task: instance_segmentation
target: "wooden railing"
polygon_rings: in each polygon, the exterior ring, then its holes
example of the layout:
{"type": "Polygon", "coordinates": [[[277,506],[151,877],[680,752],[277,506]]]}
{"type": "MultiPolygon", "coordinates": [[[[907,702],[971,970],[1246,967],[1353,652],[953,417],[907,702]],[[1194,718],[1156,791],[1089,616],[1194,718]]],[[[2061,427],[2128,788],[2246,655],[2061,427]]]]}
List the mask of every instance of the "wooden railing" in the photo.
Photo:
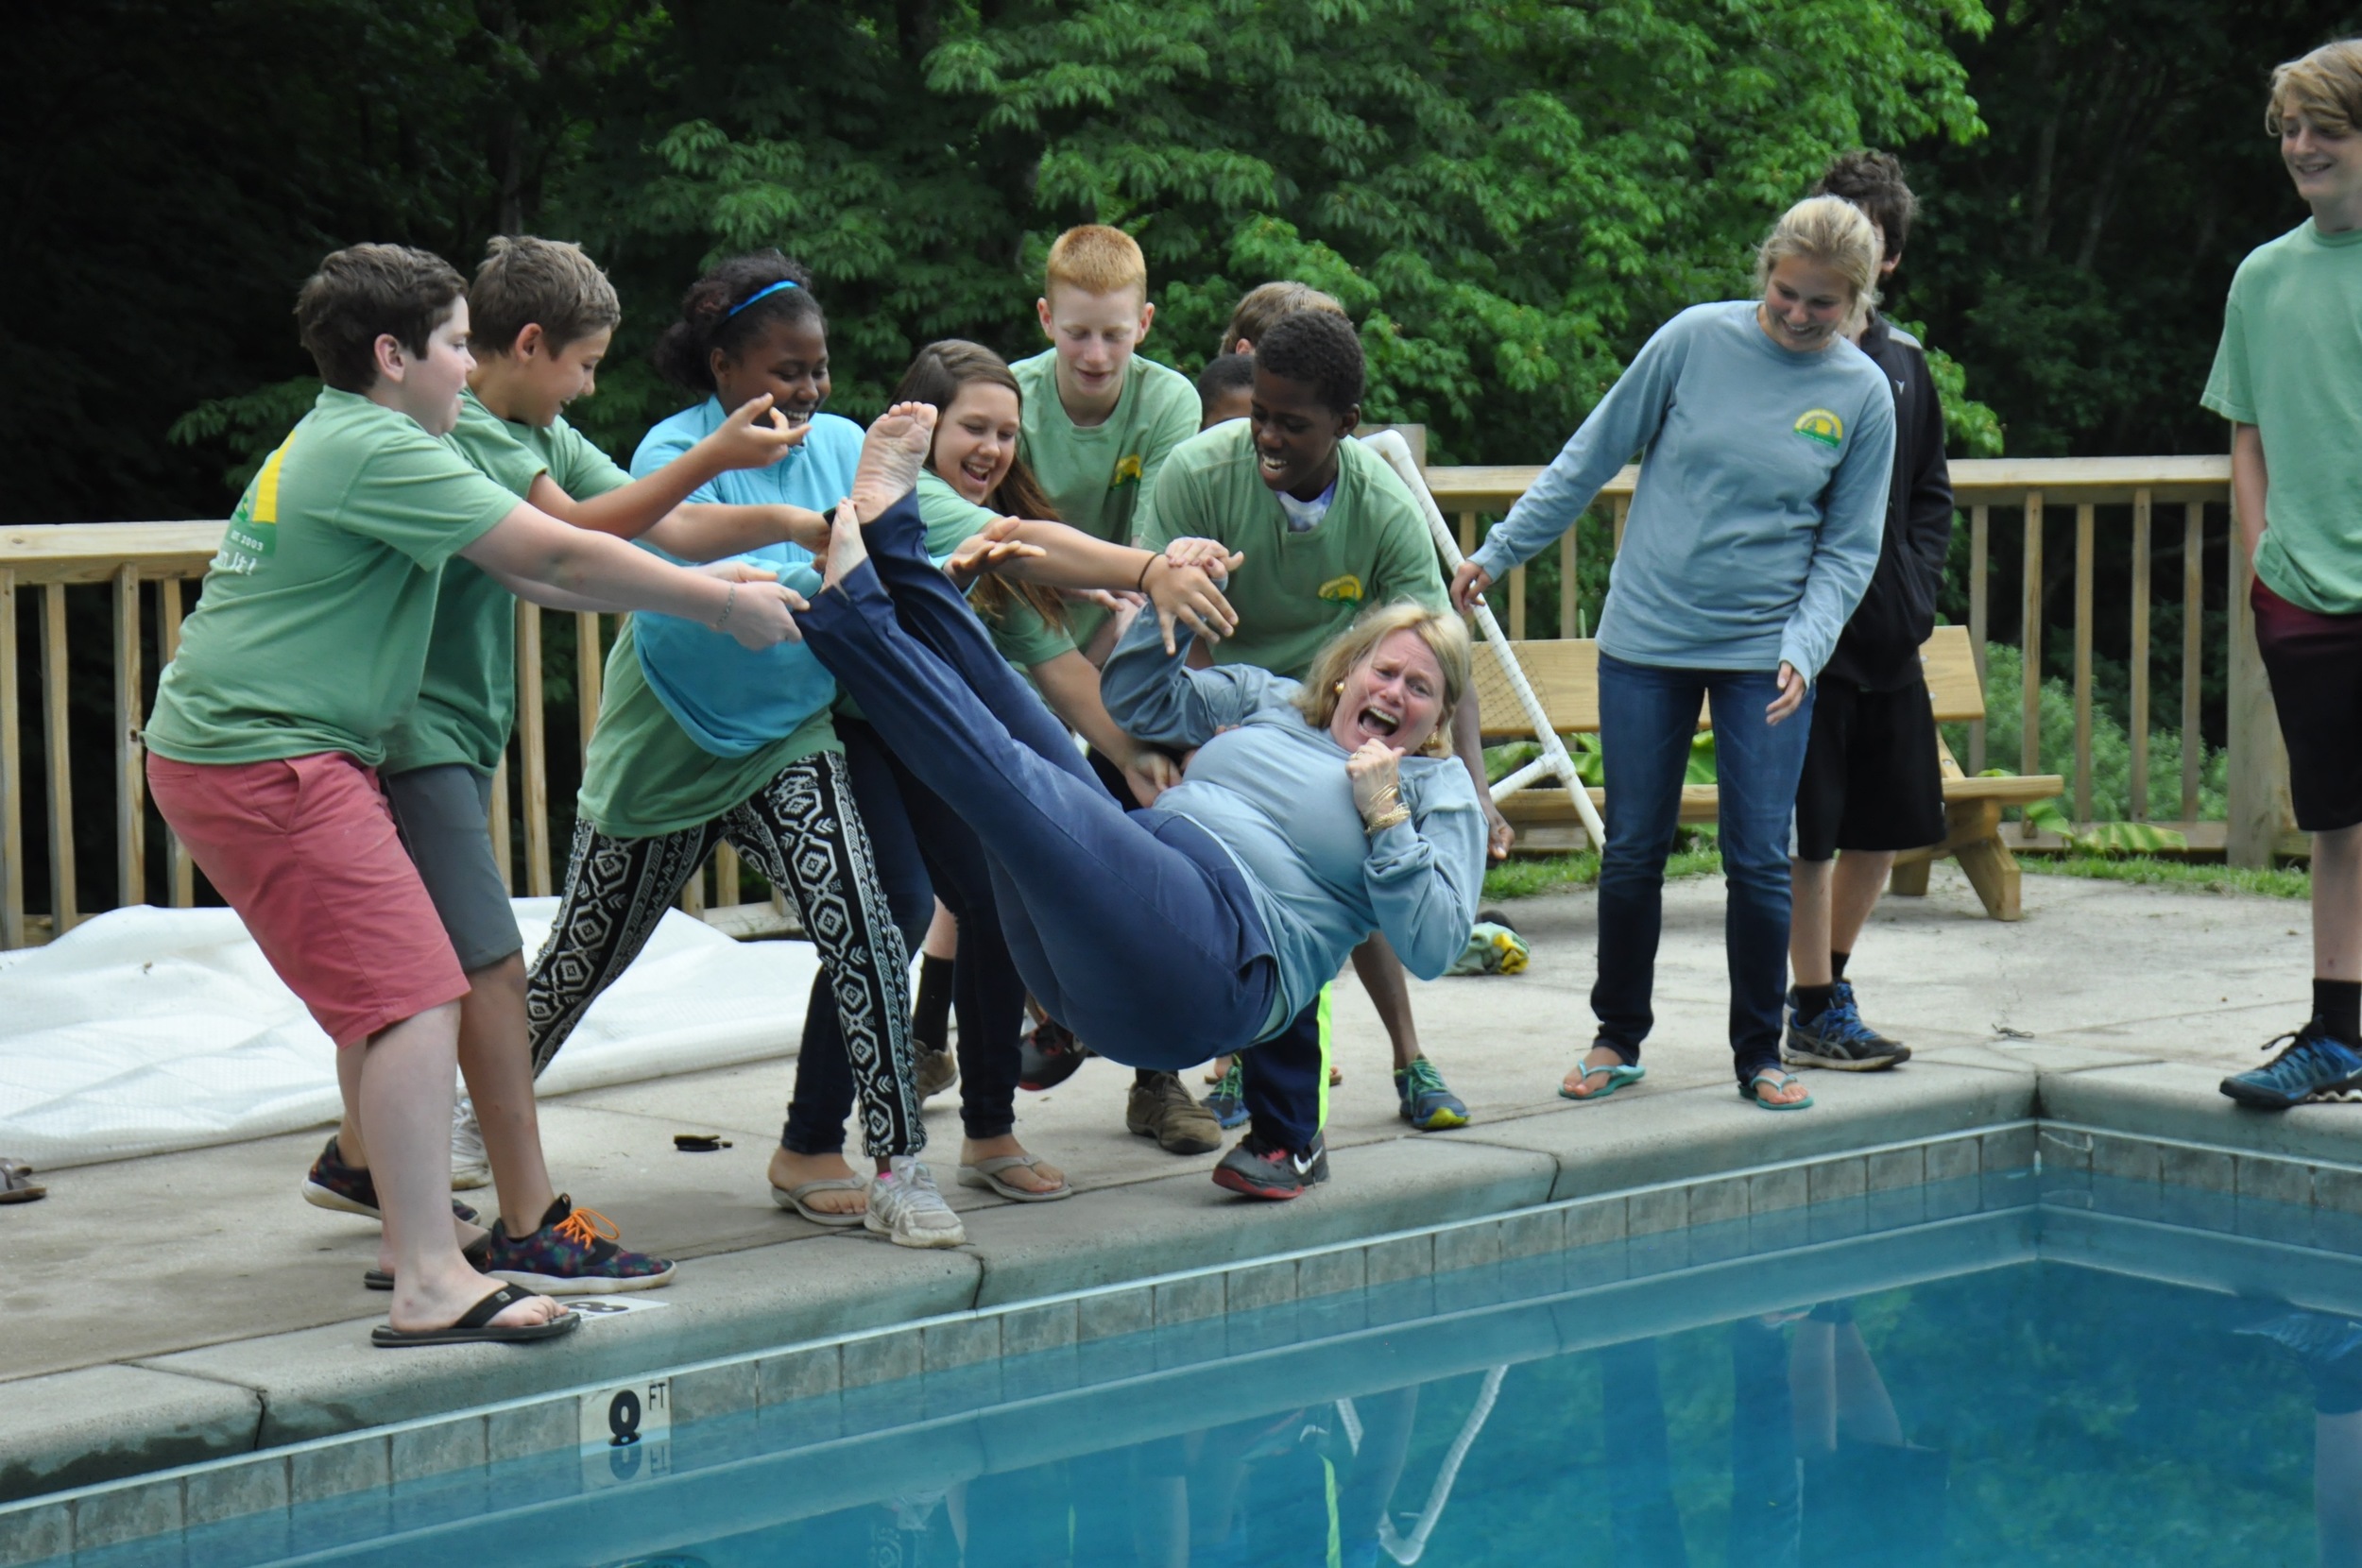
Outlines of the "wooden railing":
{"type": "MultiPolygon", "coordinates": [[[[192,600],[184,586],[200,580],[221,537],[221,522],[30,526],[0,531],[0,947],[21,946],[71,928],[86,910],[155,901],[184,907],[197,900],[197,875],[145,799],[141,725],[192,600]],[[76,741],[111,775],[112,897],[84,897],[73,851],[77,823],[95,839],[99,793],[76,797],[76,741]],[[111,686],[111,734],[103,749],[71,724],[73,690],[94,696],[100,662],[89,628],[109,626],[105,664],[111,686]],[[20,616],[36,634],[37,692],[29,714],[20,700],[20,616]],[[45,838],[46,887],[27,892],[26,833],[35,816],[45,838]],[[83,645],[69,646],[68,606],[82,613],[83,645]]],[[[2287,827],[2285,771],[2246,606],[2246,563],[2229,542],[2227,458],[2117,458],[1954,463],[1954,486],[1970,526],[1968,623],[1981,659],[1993,609],[1994,537],[2015,527],[2026,674],[2018,772],[2069,771],[2039,751],[2040,648],[2054,630],[2073,639],[2075,736],[2071,788],[2079,824],[2091,816],[2095,550],[2100,527],[2130,528],[2130,732],[2136,811],[2148,798],[2151,571],[2161,506],[2182,558],[2181,730],[2196,737],[2204,671],[2229,671],[2229,822],[2199,822],[2196,746],[2184,745],[2178,828],[2196,849],[2219,849],[2248,864],[2302,847],[2287,827]],[[2042,592],[2047,516],[2073,511],[2073,613],[2063,629],[2046,624],[2042,592]],[[2201,635],[2210,591],[2230,607],[2227,634],[2211,655],[2201,635]]],[[[568,706],[545,701],[543,634],[553,613],[519,606],[519,731],[495,783],[494,839],[513,887],[531,895],[551,893],[563,867],[551,802],[551,723],[568,706]]],[[[1429,481],[1446,513],[1457,515],[1463,550],[1533,482],[1537,468],[1429,469],[1429,481]]],[[[730,931],[780,929],[777,903],[741,902],[741,868],[726,845],[683,898],[684,906],[730,931]]],[[[584,748],[596,721],[603,656],[614,618],[572,614],[572,725],[584,748]]],[[[1506,617],[1512,637],[1534,636],[1531,571],[1520,570],[1508,583],[1506,617]]],[[[1600,519],[1610,551],[1621,535],[1635,472],[1628,469],[1601,495],[1600,519]]],[[[1557,596],[1554,635],[1587,632],[1600,607],[1571,591],[1557,596]]],[[[1571,530],[1555,548],[1560,580],[1579,585],[1580,534],[1571,530]]],[[[1971,771],[1985,764],[1982,733],[1971,736],[1971,771]]]]}
{"type": "MultiPolygon", "coordinates": [[[[1956,461],[1949,465],[1957,503],[1969,521],[1968,624],[1982,675],[1993,613],[1994,528],[2016,530],[2019,547],[2014,639],[2022,650],[2019,756],[1993,759],[2026,775],[2056,771],[2068,775],[2072,820],[2080,829],[2092,827],[2096,556],[2101,526],[2129,530],[2128,724],[2131,816],[2148,821],[2153,643],[2151,629],[2160,507],[2165,510],[2169,546],[2181,556],[2180,730],[2182,737],[2179,817],[2155,824],[2182,834],[2193,851],[2224,851],[2235,863],[2263,864],[2273,855],[2306,852],[2286,813],[2285,764],[2253,640],[2247,559],[2232,543],[2228,456],[1956,461]],[[2063,634],[2072,639],[2074,736],[2071,758],[2046,758],[2042,753],[2040,706],[2044,644],[2050,631],[2045,566],[2050,517],[2073,508],[2072,612],[2063,634]],[[2227,821],[2200,821],[2200,703],[2208,669],[2226,675],[2228,695],[2227,821]],[[2213,656],[2203,639],[2211,584],[2228,613],[2213,656]]],[[[1430,469],[1429,482],[1443,510],[1457,517],[1463,553],[1540,475],[1538,467],[1430,469]]],[[[1533,566],[1511,572],[1504,615],[1511,638],[1583,636],[1596,622],[1599,606],[1580,595],[1580,530],[1569,530],[1556,545],[1555,580],[1579,590],[1558,592],[1553,631],[1535,630],[1533,566]]],[[[1611,554],[1620,543],[1638,469],[1628,467],[1600,492],[1597,515],[1611,554]]],[[[1980,772],[1988,763],[1983,724],[1971,726],[1968,769],[1980,772]]],[[[2058,842],[2024,824],[2017,831],[2036,848],[2058,842]]]]}

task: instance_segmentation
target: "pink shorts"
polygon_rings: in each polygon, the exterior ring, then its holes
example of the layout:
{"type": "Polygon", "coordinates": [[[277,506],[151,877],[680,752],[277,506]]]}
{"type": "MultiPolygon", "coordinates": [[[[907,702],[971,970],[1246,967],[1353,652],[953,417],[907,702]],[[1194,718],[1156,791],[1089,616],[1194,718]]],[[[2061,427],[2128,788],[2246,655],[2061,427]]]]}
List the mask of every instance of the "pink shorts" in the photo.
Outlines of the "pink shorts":
{"type": "Polygon", "coordinates": [[[470,989],[436,911],[399,837],[374,771],[337,752],[245,764],[191,764],[148,753],[147,776],[158,809],[203,872],[232,907],[273,968],[339,1047],[359,1044],[386,1028],[465,996],[470,989]]]}

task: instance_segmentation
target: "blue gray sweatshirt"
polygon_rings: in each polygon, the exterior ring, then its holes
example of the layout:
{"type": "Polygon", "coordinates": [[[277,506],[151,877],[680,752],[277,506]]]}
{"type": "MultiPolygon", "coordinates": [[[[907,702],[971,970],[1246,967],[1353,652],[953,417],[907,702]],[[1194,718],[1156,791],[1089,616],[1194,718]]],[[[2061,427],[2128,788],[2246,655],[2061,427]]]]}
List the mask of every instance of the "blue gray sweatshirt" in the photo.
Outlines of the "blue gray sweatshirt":
{"type": "Polygon", "coordinates": [[[1754,300],[1691,306],[1661,328],[1472,559],[1498,580],[1560,537],[1634,452],[1647,449],[1597,634],[1600,650],[1626,662],[1664,667],[1770,671],[1785,660],[1811,680],[1825,664],[1880,558],[1894,444],[1893,397],[1879,366],[1847,341],[1804,354],[1776,346],[1757,324],[1754,300]]]}
{"type": "Polygon", "coordinates": [[[1295,708],[1298,683],[1245,664],[1193,671],[1185,667],[1190,634],[1180,629],[1176,655],[1166,656],[1155,616],[1143,613],[1111,655],[1101,676],[1101,695],[1115,724],[1138,739],[1177,749],[1197,748],[1183,783],[1165,793],[1153,810],[1187,817],[1222,844],[1251,889],[1279,966],[1279,998],[1260,1038],[1266,1038],[1310,1004],[1353,950],[1374,930],[1383,932],[1412,975],[1433,980],[1463,951],[1475,919],[1486,859],[1486,828],[1468,772],[1455,758],[1404,757],[1399,764],[1399,790],[1412,820],[1369,835],[1353,802],[1344,749],[1295,708]]]}

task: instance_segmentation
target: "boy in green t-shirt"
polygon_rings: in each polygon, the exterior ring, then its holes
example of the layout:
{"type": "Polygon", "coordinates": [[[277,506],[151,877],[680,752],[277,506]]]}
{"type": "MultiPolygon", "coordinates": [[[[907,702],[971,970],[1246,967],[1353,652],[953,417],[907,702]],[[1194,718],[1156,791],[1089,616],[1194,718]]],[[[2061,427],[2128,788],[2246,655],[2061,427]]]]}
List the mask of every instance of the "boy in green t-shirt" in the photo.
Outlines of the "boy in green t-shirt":
{"type": "MultiPolygon", "coordinates": [[[[488,831],[492,778],[507,748],[515,705],[515,598],[502,583],[462,559],[443,571],[418,703],[388,741],[383,781],[394,819],[471,984],[461,1007],[458,1057],[471,1092],[454,1107],[453,1184],[480,1187],[497,1174],[502,1215],[488,1253],[492,1270],[557,1294],[643,1288],[670,1283],[672,1267],[568,1222],[573,1205],[555,1191],[542,1156],[533,1091],[521,935],[488,831]]],[[[495,238],[470,288],[471,330],[480,349],[448,445],[510,494],[573,524],[628,538],[654,530],[678,556],[700,561],[824,526],[817,515],[788,508],[680,507],[683,498],[725,469],[769,465],[800,440],[804,427],[751,405],[671,466],[636,482],[563,418],[564,406],[595,391],[595,373],[621,315],[615,290],[588,256],[572,244],[523,236],[495,238]]],[[[316,1167],[306,1196],[333,1207],[362,1142],[351,1104],[337,1141],[342,1162],[316,1167]]]]}
{"type": "MultiPolygon", "coordinates": [[[[1037,316],[1053,348],[1013,365],[1023,404],[1019,456],[1029,466],[1061,521],[1115,544],[1132,544],[1140,527],[1139,510],[1169,453],[1199,429],[1199,399],[1189,378],[1137,354],[1153,323],[1145,261],[1137,242],[1118,229],[1093,224],[1068,230],[1051,247],[1037,316]]],[[[1106,647],[1093,647],[1106,613],[1095,605],[1077,603],[1068,612],[1077,645],[1103,660],[1106,647]]]]}
{"type": "MultiPolygon", "coordinates": [[[[1186,443],[1168,460],[1154,494],[1143,545],[1154,550],[1189,536],[1218,540],[1247,558],[1224,588],[1238,619],[1237,631],[1211,650],[1216,662],[1252,664],[1299,679],[1321,646],[1368,605],[1406,598],[1435,607],[1448,603],[1435,548],[1416,503],[1386,464],[1349,436],[1360,421],[1365,372],[1358,333],[1343,315],[1307,309],[1276,319],[1255,344],[1255,379],[1251,417],[1212,427],[1186,443]]],[[[1403,967],[1382,937],[1375,935],[1354,953],[1355,967],[1391,1036],[1401,1115],[1416,1128],[1431,1131],[1465,1125],[1468,1115],[1419,1048],[1403,967]]],[[[1452,744],[1475,778],[1491,819],[1494,858],[1506,855],[1509,828],[1490,808],[1474,701],[1459,705],[1452,744]]],[[[1215,1103],[1232,1100],[1236,1085],[1224,1080],[1215,1103]]]]}
{"type": "Polygon", "coordinates": [[[2299,827],[2313,833],[2312,884],[2315,967],[2313,1015],[2269,1065],[2222,1081],[2225,1095],[2259,1108],[2285,1109],[2314,1096],[2362,1086],[2362,39],[2329,43],[2273,71],[2266,123],[2311,217],[2245,258],[2230,289],[2222,338],[2201,402],[2233,422],[2233,492],[2240,537],[2252,557],[2254,629],[2288,753],[2291,794],[2299,827]]]}
{"type": "Polygon", "coordinates": [[[535,601],[573,608],[651,609],[705,620],[759,647],[794,636],[797,598],[774,585],[687,571],[549,517],[481,475],[440,439],[456,424],[470,359],[464,280],[437,257],[399,246],[359,246],[329,256],[298,297],[298,325],[326,384],[314,409],[264,465],[238,505],[145,728],[150,789],[161,811],[214,886],[237,910],[258,947],[338,1048],[339,1077],[373,1166],[343,1167],[336,1206],[383,1219],[393,1301],[376,1345],[553,1338],[578,1321],[550,1300],[504,1285],[490,1291],[461,1251],[485,1239],[464,1215],[455,1230],[446,1156],[460,1002],[470,985],[418,872],[402,847],[374,771],[420,688],[442,571],[460,554],[535,601]]]}

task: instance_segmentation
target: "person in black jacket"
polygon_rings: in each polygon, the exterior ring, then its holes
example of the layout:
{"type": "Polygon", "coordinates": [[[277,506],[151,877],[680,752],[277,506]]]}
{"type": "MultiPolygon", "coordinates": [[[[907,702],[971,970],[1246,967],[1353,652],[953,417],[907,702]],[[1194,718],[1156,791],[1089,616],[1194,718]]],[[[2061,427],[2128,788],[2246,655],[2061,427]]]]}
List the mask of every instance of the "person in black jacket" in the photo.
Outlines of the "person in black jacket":
{"type": "MultiPolygon", "coordinates": [[[[1891,1068],[1910,1053],[1864,1024],[1845,975],[1847,960],[1886,883],[1896,851],[1938,843],[1945,832],[1936,727],[1918,651],[1931,631],[1952,531],[1954,508],[1945,457],[1943,416],[1923,349],[1873,309],[1866,311],[1853,340],[1885,369],[1895,395],[1896,434],[1887,524],[1876,571],[1819,680],[1795,813],[1790,956],[1795,980],[1783,1054],[1786,1065],[1857,1071],[1891,1068]]],[[[1891,276],[1901,259],[1916,203],[1891,154],[1857,150],[1836,158],[1812,193],[1844,197],[1871,217],[1884,241],[1880,277],[1891,276]]]]}

